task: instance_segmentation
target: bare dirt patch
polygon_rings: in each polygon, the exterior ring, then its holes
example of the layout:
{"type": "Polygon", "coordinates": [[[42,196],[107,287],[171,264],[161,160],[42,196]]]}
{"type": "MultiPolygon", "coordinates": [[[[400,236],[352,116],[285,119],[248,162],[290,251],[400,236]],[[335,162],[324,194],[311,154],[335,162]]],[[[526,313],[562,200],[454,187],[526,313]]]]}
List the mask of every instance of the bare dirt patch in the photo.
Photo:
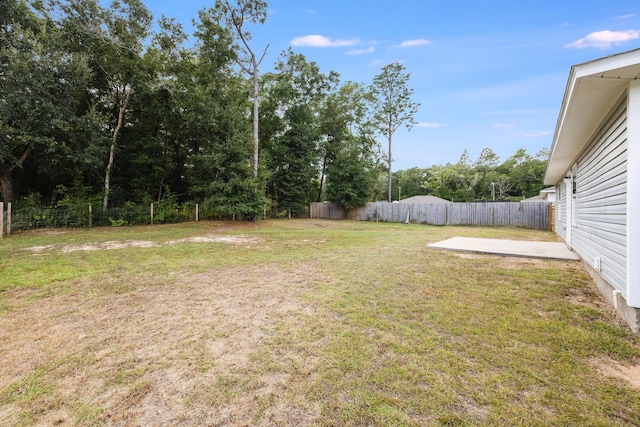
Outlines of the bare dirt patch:
{"type": "Polygon", "coordinates": [[[240,244],[244,244],[257,243],[262,242],[262,239],[244,235],[211,235],[209,236],[201,236],[182,239],[176,240],[168,241],[164,244],[169,245],[187,243],[219,243],[240,244]]]}
{"type": "MultiPolygon", "coordinates": [[[[36,411],[35,423],[81,423],[89,421],[87,413],[96,415],[101,422],[118,424],[153,425],[247,425],[261,419],[260,424],[309,424],[318,416],[318,409],[303,403],[298,404],[290,392],[292,379],[277,370],[263,370],[254,357],[266,343],[277,335],[279,325],[300,323],[299,316],[313,315],[315,308],[301,298],[302,293],[322,275],[316,271],[261,266],[212,271],[183,278],[171,286],[138,288],[126,294],[98,293],[88,285],[69,295],[53,295],[25,305],[26,292],[20,291],[8,298],[8,305],[21,304],[20,310],[12,310],[0,319],[0,359],[4,365],[0,373],[0,389],[28,391],[27,383],[35,381],[43,391],[44,408],[36,411]],[[41,378],[30,379],[41,367],[45,373],[41,378]],[[269,401],[268,409],[262,408],[265,398],[269,401]]],[[[11,424],[17,422],[16,400],[0,396],[0,422],[11,424]]],[[[313,355],[301,355],[302,363],[314,364],[313,355]]]]}
{"type": "Polygon", "coordinates": [[[38,253],[53,250],[59,250],[65,253],[83,251],[114,250],[128,248],[147,248],[188,243],[214,243],[243,244],[258,243],[262,241],[261,239],[249,236],[241,235],[210,235],[206,236],[198,236],[176,240],[172,240],[161,243],[151,241],[141,240],[109,241],[98,243],[90,243],[79,245],[45,245],[28,247],[23,250],[38,253]]]}
{"type": "Polygon", "coordinates": [[[153,242],[149,241],[109,241],[100,243],[79,245],[65,245],[58,248],[64,253],[82,251],[109,250],[120,249],[132,247],[149,248],[157,245],[153,242]]]}
{"type": "Polygon", "coordinates": [[[636,389],[640,390],[640,365],[626,365],[610,359],[592,359],[592,364],[604,375],[620,379],[624,381],[636,389]]]}

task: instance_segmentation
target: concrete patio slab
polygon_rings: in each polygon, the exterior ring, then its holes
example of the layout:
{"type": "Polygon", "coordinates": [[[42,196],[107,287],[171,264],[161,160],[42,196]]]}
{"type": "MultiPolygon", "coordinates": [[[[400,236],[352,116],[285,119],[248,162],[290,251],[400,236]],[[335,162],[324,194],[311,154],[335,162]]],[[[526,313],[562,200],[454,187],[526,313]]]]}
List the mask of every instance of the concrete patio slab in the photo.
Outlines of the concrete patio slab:
{"type": "Polygon", "coordinates": [[[579,257],[567,247],[565,243],[559,242],[525,241],[459,237],[455,237],[450,239],[426,246],[430,248],[457,251],[482,253],[509,256],[550,259],[567,260],[579,260],[579,257]]]}

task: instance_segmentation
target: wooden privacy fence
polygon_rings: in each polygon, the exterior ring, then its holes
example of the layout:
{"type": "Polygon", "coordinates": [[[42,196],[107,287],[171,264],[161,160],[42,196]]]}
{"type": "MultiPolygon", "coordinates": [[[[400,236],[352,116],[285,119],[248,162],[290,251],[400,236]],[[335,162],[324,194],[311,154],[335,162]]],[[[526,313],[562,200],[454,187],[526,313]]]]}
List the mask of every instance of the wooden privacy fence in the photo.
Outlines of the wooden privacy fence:
{"type": "Polygon", "coordinates": [[[377,202],[367,203],[365,206],[346,210],[336,203],[310,203],[310,218],[325,219],[346,219],[368,221],[397,222],[406,222],[436,225],[467,225],[490,226],[513,226],[533,229],[550,230],[550,210],[551,204],[547,202],[494,202],[462,203],[443,203],[421,204],[377,202]]]}

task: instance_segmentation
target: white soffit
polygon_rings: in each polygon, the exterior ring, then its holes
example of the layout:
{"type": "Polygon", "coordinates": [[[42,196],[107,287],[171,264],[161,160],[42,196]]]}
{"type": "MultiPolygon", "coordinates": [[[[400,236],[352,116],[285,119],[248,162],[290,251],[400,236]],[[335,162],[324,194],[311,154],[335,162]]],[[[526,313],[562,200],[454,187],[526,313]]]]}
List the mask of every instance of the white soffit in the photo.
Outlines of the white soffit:
{"type": "Polygon", "coordinates": [[[572,67],[566,89],[551,148],[549,161],[544,180],[545,185],[554,185],[558,183],[596,133],[607,115],[623,93],[627,89],[629,81],[640,78],[640,49],[627,52],[581,64],[572,67]]]}

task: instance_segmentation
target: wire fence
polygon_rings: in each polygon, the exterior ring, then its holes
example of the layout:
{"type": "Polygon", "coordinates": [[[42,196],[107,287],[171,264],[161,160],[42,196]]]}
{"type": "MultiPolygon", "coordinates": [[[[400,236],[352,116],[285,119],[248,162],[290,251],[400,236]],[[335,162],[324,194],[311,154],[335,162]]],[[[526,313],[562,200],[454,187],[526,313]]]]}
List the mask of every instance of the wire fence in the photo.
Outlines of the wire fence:
{"type": "MultiPolygon", "coordinates": [[[[118,208],[110,208],[105,211],[100,207],[95,207],[90,204],[54,207],[21,207],[16,204],[4,203],[0,202],[0,238],[14,231],[45,228],[75,228],[98,227],[114,227],[157,224],[168,224],[203,221],[244,219],[226,213],[219,208],[190,202],[180,205],[164,202],[145,204],[132,204],[118,208]]],[[[308,212],[302,212],[294,215],[287,209],[269,209],[265,208],[259,218],[293,218],[308,217],[308,212]]]]}
{"type": "MultiPolygon", "coordinates": [[[[42,228],[71,227],[88,227],[137,225],[187,222],[196,220],[196,207],[187,206],[178,208],[161,204],[135,205],[120,208],[111,208],[104,211],[100,209],[94,209],[92,205],[38,208],[34,207],[18,208],[11,211],[11,230],[22,230],[42,228]]],[[[202,213],[202,219],[218,219],[218,215],[205,209],[202,213]]]]}

